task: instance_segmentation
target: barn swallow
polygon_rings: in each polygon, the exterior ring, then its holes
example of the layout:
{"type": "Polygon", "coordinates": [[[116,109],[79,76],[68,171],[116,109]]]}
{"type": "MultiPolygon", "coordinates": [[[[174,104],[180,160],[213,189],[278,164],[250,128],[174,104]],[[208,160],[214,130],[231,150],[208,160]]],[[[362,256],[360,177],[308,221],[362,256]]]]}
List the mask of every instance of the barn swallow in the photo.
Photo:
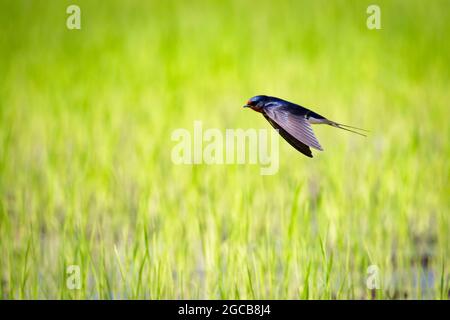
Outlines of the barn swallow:
{"type": "Polygon", "coordinates": [[[311,124],[325,124],[364,136],[366,135],[350,129],[365,131],[366,130],[338,123],[330,120],[308,109],[301,106],[279,98],[262,95],[258,95],[251,98],[244,107],[248,107],[262,114],[266,119],[279,133],[285,140],[297,150],[308,157],[313,157],[310,147],[323,151],[323,149],[317,139],[312,129],[311,124]]]}

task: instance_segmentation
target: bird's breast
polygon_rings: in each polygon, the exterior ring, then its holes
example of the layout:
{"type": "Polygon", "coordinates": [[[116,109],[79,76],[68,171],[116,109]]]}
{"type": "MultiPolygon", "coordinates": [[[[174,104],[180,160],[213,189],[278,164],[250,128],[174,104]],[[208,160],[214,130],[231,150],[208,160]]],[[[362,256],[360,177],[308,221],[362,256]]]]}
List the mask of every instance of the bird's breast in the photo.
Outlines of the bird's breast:
{"type": "Polygon", "coordinates": [[[257,112],[262,113],[262,107],[252,106],[251,105],[251,109],[257,112]]]}

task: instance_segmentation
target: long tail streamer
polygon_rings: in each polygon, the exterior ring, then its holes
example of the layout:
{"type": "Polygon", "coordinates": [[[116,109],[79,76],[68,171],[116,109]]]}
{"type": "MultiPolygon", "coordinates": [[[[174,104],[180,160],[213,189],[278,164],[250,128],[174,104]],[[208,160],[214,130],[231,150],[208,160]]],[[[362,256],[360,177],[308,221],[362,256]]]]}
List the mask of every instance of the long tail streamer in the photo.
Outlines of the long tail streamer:
{"type": "Polygon", "coordinates": [[[334,127],[339,128],[343,130],[344,130],[357,134],[366,137],[366,135],[362,133],[355,131],[356,130],[361,130],[359,131],[370,132],[367,130],[363,129],[347,125],[338,123],[332,121],[331,120],[329,124],[334,127]],[[356,129],[354,130],[350,130],[352,129],[356,129]],[[349,129],[350,127],[351,129],[349,129]]]}

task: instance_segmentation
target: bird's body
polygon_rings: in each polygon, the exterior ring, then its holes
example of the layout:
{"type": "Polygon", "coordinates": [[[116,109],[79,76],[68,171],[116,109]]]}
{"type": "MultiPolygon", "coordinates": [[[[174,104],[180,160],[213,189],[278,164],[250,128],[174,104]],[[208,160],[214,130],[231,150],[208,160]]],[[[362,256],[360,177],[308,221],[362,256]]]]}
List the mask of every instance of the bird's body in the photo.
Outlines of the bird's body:
{"type": "Polygon", "coordinates": [[[254,110],[263,114],[270,124],[277,129],[282,137],[297,150],[308,157],[312,157],[312,153],[310,147],[323,151],[323,149],[314,134],[311,124],[326,124],[362,135],[364,134],[348,129],[349,128],[363,130],[361,129],[341,124],[330,120],[321,115],[301,106],[279,98],[261,95],[250,99],[244,107],[249,107],[254,110]]]}

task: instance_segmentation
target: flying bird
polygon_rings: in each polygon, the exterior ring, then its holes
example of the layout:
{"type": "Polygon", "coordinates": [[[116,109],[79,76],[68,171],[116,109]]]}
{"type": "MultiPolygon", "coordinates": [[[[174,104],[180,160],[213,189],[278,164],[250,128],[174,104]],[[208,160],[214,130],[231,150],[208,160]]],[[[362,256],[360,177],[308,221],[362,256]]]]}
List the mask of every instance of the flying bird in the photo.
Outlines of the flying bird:
{"type": "Polygon", "coordinates": [[[296,104],[279,98],[263,95],[259,95],[251,98],[243,108],[247,107],[262,114],[268,121],[290,145],[303,154],[309,157],[313,157],[310,147],[323,151],[322,147],[318,141],[312,129],[311,124],[325,124],[364,136],[364,134],[350,129],[365,131],[366,130],[335,122],[328,119],[308,109],[296,104]]]}

